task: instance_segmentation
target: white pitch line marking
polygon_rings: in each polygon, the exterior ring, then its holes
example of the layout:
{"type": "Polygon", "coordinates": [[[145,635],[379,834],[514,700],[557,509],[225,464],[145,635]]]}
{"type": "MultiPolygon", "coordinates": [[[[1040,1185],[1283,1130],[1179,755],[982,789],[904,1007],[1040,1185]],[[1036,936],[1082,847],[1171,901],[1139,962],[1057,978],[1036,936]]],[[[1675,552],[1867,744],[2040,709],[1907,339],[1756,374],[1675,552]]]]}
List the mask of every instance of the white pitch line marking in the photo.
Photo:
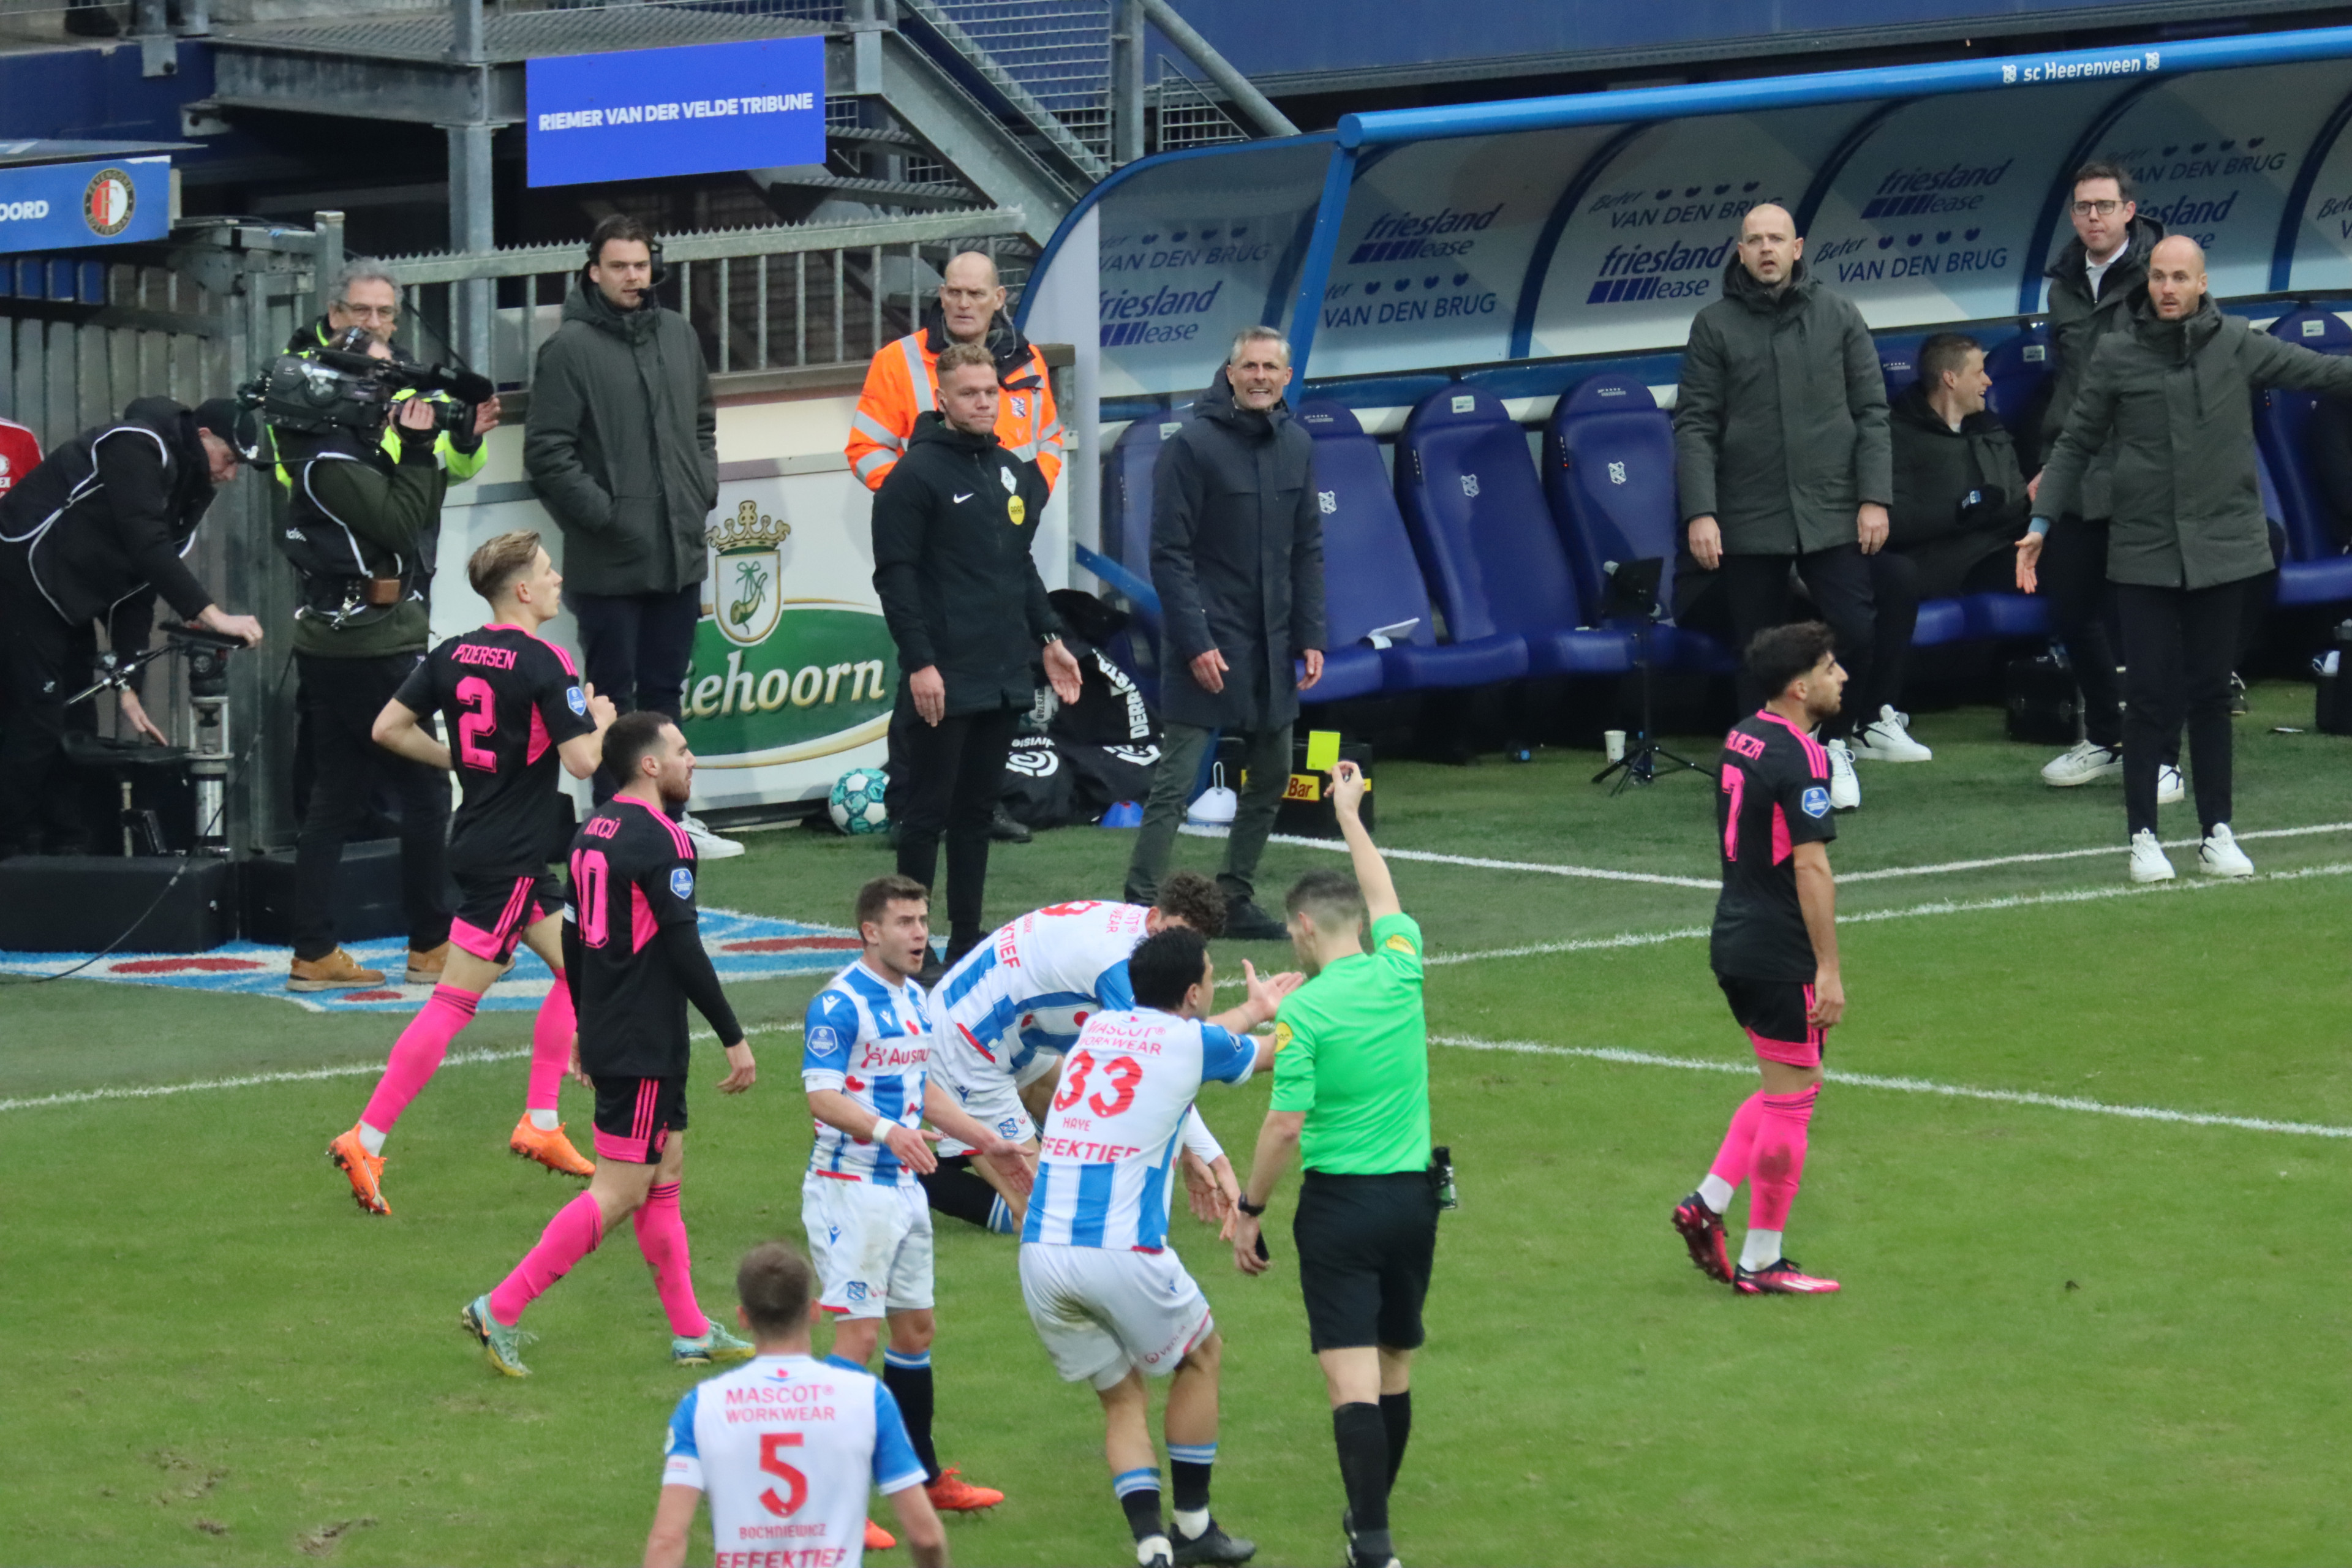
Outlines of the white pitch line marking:
{"type": "MultiPolygon", "coordinates": [[[[1381,852],[1385,858],[1486,869],[1528,872],[1578,879],[1663,885],[1719,890],[1719,879],[1454,855],[1423,850],[1396,848],[1382,846],[1381,852]]],[[[1270,836],[1269,842],[1348,854],[1344,842],[1279,834],[1270,836]]]]}
{"type": "MultiPolygon", "coordinates": [[[[2033,1107],[2193,1126],[2217,1126],[2246,1131],[2336,1139],[2352,1139],[2352,1127],[2297,1122],[2118,1104],[2075,1097],[1944,1084],[1915,1078],[1881,1076],[1824,1069],[1825,1080],[1856,1087],[2033,1107]]],[[[1742,1076],[1752,1074],[1754,1064],[1675,1057],[1615,1047],[1576,1047],[1526,1041],[1490,1041],[1470,1037],[1431,1036],[1431,1044],[1476,1051],[1582,1058],[1624,1064],[1742,1076]]]]}

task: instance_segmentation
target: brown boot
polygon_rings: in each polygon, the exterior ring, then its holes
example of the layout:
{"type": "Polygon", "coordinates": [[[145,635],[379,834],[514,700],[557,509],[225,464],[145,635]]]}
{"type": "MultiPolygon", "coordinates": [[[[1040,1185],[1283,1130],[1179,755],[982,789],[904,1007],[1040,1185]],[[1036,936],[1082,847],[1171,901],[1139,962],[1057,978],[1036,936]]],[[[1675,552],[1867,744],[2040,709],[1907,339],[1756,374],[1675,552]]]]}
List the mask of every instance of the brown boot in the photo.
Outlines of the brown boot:
{"type": "Polygon", "coordinates": [[[287,988],[296,993],[310,993],[338,989],[354,989],[383,985],[384,978],[383,973],[362,967],[347,952],[340,947],[318,960],[293,959],[287,988]]]}
{"type": "Polygon", "coordinates": [[[450,947],[446,942],[429,950],[420,951],[412,948],[407,954],[406,982],[411,984],[438,984],[444,976],[450,947]]]}

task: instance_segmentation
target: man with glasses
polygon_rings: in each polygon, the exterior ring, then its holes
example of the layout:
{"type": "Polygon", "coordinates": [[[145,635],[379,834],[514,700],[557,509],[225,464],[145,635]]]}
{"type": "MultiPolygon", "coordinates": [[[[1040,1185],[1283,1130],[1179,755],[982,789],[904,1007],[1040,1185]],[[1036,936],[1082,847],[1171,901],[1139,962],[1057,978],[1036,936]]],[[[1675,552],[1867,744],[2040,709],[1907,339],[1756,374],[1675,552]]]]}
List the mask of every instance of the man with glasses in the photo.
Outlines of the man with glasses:
{"type": "MultiPolygon", "coordinates": [[[[2050,399],[2042,414],[2029,497],[2039,497],[2040,464],[2059,444],[2096,346],[2110,331],[2129,325],[2134,302],[2145,295],[2148,256],[2166,232],[2160,222],[2138,216],[2131,174],[2118,163],[2095,160],[2076,170],[2068,211],[2076,235],[2048,268],[2050,328],[2054,361],[2050,399]]],[[[2020,586],[2036,577],[2049,605],[2053,637],[2067,650],[2083,699],[2085,739],[2043,766],[2041,777],[2052,787],[2073,787],[2122,773],[2122,692],[2105,619],[2112,457],[2095,453],[2084,476],[2079,510],[2053,519],[2046,534],[2021,541],[2020,586]]],[[[2158,784],[2160,802],[2178,802],[2185,793],[2175,753],[2162,759],[2158,784]]]]}
{"type": "MultiPolygon", "coordinates": [[[[1004,310],[1007,295],[992,256],[967,250],[951,258],[943,271],[936,303],[919,330],[879,349],[869,365],[845,451],[853,471],[869,490],[877,491],[906,451],[920,414],[939,409],[937,358],[951,343],[972,343],[987,349],[997,370],[1000,390],[994,434],[1004,451],[1035,468],[1048,496],[1059,478],[1065,443],[1043,356],[1021,333],[1004,310]]],[[[889,809],[894,825],[903,807],[905,739],[894,722],[891,735],[889,809]]],[[[993,809],[990,836],[1000,840],[1026,843],[1032,835],[999,804],[993,809]]]]}
{"type": "MultiPolygon", "coordinates": [[[[415,359],[394,341],[402,308],[396,279],[379,262],[357,258],[347,263],[337,276],[325,315],[295,332],[287,346],[287,353],[308,355],[332,346],[356,327],[390,348],[394,358],[405,363],[415,359]]],[[[441,432],[435,447],[435,458],[452,484],[465,482],[477,475],[488,458],[483,437],[500,422],[499,402],[495,396],[480,406],[472,430],[441,432]]],[[[282,464],[278,471],[281,483],[289,482],[282,464]]]]}

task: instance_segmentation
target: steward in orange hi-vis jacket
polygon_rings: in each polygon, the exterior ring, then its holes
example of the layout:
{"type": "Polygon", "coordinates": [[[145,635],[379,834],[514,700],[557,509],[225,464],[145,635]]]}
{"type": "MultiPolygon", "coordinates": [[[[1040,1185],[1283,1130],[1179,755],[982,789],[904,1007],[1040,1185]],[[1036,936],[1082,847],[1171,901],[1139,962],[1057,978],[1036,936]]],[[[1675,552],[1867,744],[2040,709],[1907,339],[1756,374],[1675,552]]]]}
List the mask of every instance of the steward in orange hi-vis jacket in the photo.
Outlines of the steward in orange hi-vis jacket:
{"type": "Polygon", "coordinates": [[[1016,458],[1034,463],[1049,489],[1056,483],[1063,461],[1064,438],[1042,354],[1026,342],[1003,311],[1006,295],[992,258],[981,252],[962,252],[950,259],[943,274],[937,310],[929,311],[923,328],[881,348],[870,363],[845,451],[853,471],[869,489],[877,489],[903,454],[919,416],[938,407],[935,360],[951,341],[983,343],[993,356],[1002,390],[995,430],[1000,444],[1016,458]]]}

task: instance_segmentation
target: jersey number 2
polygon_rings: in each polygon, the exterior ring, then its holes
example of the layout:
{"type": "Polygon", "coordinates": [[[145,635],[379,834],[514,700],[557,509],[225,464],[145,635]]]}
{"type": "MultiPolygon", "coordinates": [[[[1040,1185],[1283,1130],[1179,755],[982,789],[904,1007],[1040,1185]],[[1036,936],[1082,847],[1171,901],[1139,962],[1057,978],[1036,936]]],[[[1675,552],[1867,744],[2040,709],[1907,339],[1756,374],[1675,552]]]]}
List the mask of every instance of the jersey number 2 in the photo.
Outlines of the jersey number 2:
{"type": "Polygon", "coordinates": [[[807,1498],[807,1484],[803,1474],[779,1457],[780,1448],[803,1447],[803,1434],[798,1431],[761,1434],[760,1444],[760,1468],[763,1472],[780,1479],[787,1489],[782,1498],[772,1486],[761,1493],[759,1500],[762,1506],[774,1516],[786,1519],[799,1510],[807,1498]]]}
{"type": "Polygon", "coordinates": [[[468,676],[458,682],[455,690],[459,702],[467,710],[457,720],[460,760],[468,767],[494,772],[498,766],[496,753],[476,742],[496,731],[495,693],[489,682],[479,676],[468,676]]]}
{"type": "Polygon", "coordinates": [[[1097,1115],[1116,1117],[1130,1106],[1145,1072],[1132,1057],[1121,1056],[1100,1065],[1090,1052],[1081,1049],[1070,1058],[1065,1069],[1063,1086],[1052,1102],[1055,1109],[1062,1111],[1076,1104],[1086,1092],[1088,1077],[1099,1064],[1114,1097],[1107,1102],[1103,1092],[1098,1092],[1087,1101],[1097,1115]]]}

